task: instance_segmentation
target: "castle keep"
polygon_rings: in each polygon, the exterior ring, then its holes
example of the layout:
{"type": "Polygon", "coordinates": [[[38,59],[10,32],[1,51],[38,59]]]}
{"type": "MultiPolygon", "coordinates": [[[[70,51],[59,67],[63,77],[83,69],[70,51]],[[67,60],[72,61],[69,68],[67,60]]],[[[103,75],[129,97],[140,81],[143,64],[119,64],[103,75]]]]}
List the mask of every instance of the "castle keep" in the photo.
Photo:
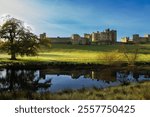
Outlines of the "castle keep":
{"type": "Polygon", "coordinates": [[[112,44],[116,43],[117,39],[117,31],[115,30],[106,29],[106,30],[102,32],[96,31],[98,32],[94,32],[91,34],[84,34],[84,37],[79,37],[81,36],[77,34],[73,34],[71,38],[72,39],[72,43],[75,44],[84,44],[82,45],[94,43],[99,44],[112,44]]]}
{"type": "Polygon", "coordinates": [[[106,29],[105,31],[101,32],[99,32],[99,31],[95,33],[93,31],[92,36],[92,42],[105,43],[103,44],[107,43],[110,44],[108,43],[112,44],[116,42],[117,40],[117,31],[115,30],[106,29]]]}

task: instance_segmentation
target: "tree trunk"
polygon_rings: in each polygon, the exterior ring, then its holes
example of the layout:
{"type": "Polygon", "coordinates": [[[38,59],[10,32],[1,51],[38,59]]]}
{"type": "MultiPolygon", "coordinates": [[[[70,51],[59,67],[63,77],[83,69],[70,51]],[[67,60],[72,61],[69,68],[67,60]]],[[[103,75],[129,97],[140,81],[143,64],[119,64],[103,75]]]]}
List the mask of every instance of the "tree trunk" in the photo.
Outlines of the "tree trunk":
{"type": "Polygon", "coordinates": [[[9,60],[16,60],[16,55],[15,48],[14,41],[13,37],[10,41],[11,45],[11,51],[10,49],[11,53],[11,59],[9,60]]]}
{"type": "Polygon", "coordinates": [[[15,53],[11,53],[11,59],[9,60],[16,60],[16,54],[15,53]]]}
{"type": "Polygon", "coordinates": [[[11,48],[11,59],[9,60],[16,60],[16,55],[14,45],[12,43],[11,48]]]}

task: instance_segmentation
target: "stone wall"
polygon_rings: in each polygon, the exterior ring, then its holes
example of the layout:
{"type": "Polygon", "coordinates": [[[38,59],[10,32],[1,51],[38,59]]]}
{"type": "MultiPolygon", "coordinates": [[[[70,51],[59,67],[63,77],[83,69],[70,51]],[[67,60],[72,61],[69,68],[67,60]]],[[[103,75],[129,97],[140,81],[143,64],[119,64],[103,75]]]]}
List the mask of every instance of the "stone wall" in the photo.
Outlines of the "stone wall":
{"type": "Polygon", "coordinates": [[[87,45],[93,44],[91,43],[104,44],[111,44],[116,43],[117,39],[117,31],[115,30],[106,29],[105,31],[101,32],[97,31],[96,33],[94,32],[91,34],[86,34],[85,32],[84,37],[79,36],[81,35],[75,34],[74,34],[70,37],[46,37],[46,33],[40,34],[40,39],[44,39],[45,38],[50,39],[51,43],[54,44],[72,44],[70,43],[74,44],[87,45]]]}
{"type": "Polygon", "coordinates": [[[140,37],[138,34],[134,34],[136,35],[133,35],[133,42],[136,43],[149,43],[150,41],[150,35],[145,35],[144,37],[140,37]]]}
{"type": "Polygon", "coordinates": [[[71,44],[71,38],[69,37],[50,37],[47,39],[50,39],[52,45],[53,44],[71,44]]]}
{"type": "Polygon", "coordinates": [[[49,39],[52,45],[53,44],[71,44],[72,42],[71,43],[71,38],[69,37],[48,37],[47,38],[46,33],[40,34],[40,37],[38,37],[42,40],[43,39],[49,39]]]}

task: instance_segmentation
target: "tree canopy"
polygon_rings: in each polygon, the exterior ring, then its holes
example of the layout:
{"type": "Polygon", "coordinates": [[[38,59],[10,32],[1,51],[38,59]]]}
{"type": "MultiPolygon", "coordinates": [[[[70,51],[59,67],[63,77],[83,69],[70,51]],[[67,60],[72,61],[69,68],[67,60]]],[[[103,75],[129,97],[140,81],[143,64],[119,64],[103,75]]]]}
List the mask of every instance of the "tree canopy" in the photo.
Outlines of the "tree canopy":
{"type": "Polygon", "coordinates": [[[6,51],[7,49],[8,54],[12,55],[11,56],[11,60],[15,60],[16,59],[16,55],[20,55],[22,56],[26,55],[29,56],[33,55],[37,55],[37,49],[38,41],[38,37],[34,34],[32,33],[30,29],[25,27],[24,22],[15,18],[10,18],[6,20],[0,27],[0,39],[1,39],[5,40],[3,46],[6,51]]]}

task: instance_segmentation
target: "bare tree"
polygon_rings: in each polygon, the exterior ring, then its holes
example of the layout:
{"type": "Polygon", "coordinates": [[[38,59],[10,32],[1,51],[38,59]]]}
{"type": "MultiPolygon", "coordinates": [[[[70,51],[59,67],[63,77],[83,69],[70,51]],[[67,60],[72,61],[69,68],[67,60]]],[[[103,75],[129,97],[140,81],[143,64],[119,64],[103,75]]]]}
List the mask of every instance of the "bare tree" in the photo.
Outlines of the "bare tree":
{"type": "Polygon", "coordinates": [[[132,50],[128,48],[124,45],[121,46],[121,49],[124,55],[127,60],[128,64],[129,65],[133,66],[138,58],[139,56],[139,46],[140,45],[136,44],[134,45],[134,49],[132,49],[132,50]]]}

